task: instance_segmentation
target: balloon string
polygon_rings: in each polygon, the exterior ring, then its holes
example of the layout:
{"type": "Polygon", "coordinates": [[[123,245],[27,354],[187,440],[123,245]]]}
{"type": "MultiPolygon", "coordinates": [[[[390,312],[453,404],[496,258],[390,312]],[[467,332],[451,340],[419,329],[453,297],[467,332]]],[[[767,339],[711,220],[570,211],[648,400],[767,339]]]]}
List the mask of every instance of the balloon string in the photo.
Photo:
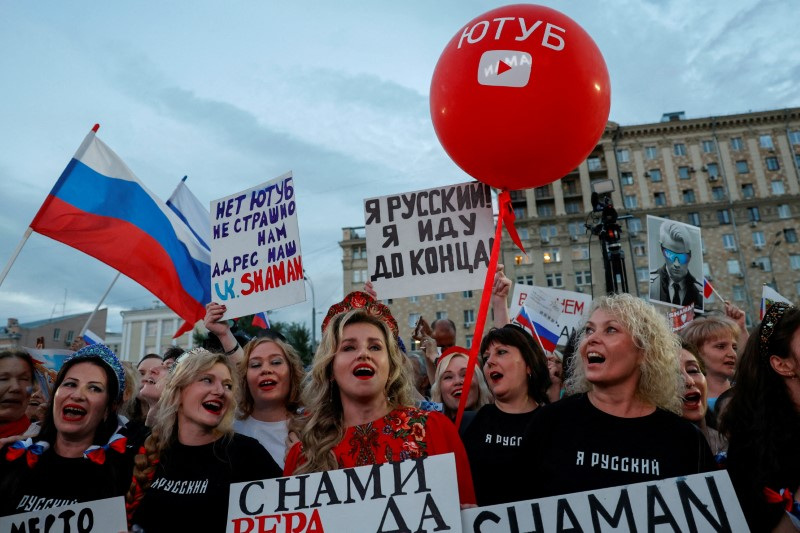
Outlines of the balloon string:
{"type": "MultiPolygon", "coordinates": [[[[475,367],[477,363],[481,341],[492,291],[501,246],[503,223],[507,218],[507,211],[511,209],[509,191],[503,191],[498,195],[499,207],[499,213],[495,236],[481,299],[479,311],[473,334],[473,340],[469,355],[467,368],[462,390],[462,394],[460,400],[455,422],[457,429],[460,427],[469,394],[475,367]]],[[[510,210],[511,216],[513,221],[513,210],[510,210]]]]}

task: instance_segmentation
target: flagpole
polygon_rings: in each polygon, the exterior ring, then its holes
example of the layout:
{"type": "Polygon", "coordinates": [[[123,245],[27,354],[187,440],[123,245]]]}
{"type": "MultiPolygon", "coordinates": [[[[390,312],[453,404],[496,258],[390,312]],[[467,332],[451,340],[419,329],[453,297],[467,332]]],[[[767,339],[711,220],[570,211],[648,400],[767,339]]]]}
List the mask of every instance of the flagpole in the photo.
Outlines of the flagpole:
{"type": "Polygon", "coordinates": [[[535,337],[539,345],[543,352],[543,353],[547,353],[540,338],[536,329],[536,326],[533,320],[531,320],[531,324],[534,334],[535,337]]]}
{"type": "Polygon", "coordinates": [[[22,238],[18,244],[11,257],[0,275],[0,287],[22,249],[27,240],[33,231],[31,227],[28,227],[24,233],[22,238]]]}
{"type": "Polygon", "coordinates": [[[96,314],[99,308],[102,304],[112,288],[118,279],[120,275],[120,271],[117,271],[116,275],[107,289],[103,295],[95,308],[92,312],[81,330],[80,329],[79,337],[82,337],[89,326],[92,320],[96,314]]]}
{"type": "Polygon", "coordinates": [[[722,302],[723,304],[727,304],[726,300],[724,299],[714,287],[713,285],[710,285],[712,289],[712,292],[717,295],[722,302]]]}

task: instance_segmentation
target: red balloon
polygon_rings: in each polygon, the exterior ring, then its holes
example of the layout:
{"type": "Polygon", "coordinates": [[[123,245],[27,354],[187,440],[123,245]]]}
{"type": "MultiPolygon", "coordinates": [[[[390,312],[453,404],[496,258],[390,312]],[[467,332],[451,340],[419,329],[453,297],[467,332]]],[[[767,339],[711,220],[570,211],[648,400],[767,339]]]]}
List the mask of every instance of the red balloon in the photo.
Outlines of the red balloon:
{"type": "Polygon", "coordinates": [[[434,128],[443,147],[456,164],[476,179],[496,188],[509,190],[536,187],[559,179],[574,169],[590,154],[602,135],[608,119],[610,107],[610,81],[605,61],[593,40],[578,24],[564,14],[543,6],[520,4],[494,9],[474,19],[455,35],[445,48],[435,68],[431,84],[430,105],[434,128]]]}

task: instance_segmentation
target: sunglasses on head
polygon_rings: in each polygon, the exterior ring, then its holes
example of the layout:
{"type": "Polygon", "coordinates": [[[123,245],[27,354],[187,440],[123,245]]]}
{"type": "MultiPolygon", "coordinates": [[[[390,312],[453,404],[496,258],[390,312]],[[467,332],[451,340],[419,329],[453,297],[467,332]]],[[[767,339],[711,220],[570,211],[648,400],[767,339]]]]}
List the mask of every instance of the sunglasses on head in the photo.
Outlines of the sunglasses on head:
{"type": "Polygon", "coordinates": [[[664,256],[669,262],[674,262],[676,259],[682,266],[688,263],[691,257],[691,252],[681,253],[675,252],[666,248],[665,249],[662,245],[661,249],[664,256]]]}

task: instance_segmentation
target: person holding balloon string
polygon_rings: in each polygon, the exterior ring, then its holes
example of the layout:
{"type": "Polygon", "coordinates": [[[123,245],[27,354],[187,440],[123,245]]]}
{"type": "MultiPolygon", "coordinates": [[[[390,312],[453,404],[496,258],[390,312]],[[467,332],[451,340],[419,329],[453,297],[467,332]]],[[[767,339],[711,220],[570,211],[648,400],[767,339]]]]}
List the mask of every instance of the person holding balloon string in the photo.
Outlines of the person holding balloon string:
{"type": "Polygon", "coordinates": [[[426,411],[413,407],[413,386],[405,358],[398,346],[398,326],[388,307],[359,291],[348,294],[343,301],[331,307],[322,325],[323,336],[314,358],[301,400],[307,411],[294,419],[291,429],[296,430],[300,440],[289,450],[284,471],[285,476],[421,458],[433,455],[454,453],[459,496],[462,507],[476,504],[469,464],[463,445],[453,424],[442,413],[426,411]]]}

